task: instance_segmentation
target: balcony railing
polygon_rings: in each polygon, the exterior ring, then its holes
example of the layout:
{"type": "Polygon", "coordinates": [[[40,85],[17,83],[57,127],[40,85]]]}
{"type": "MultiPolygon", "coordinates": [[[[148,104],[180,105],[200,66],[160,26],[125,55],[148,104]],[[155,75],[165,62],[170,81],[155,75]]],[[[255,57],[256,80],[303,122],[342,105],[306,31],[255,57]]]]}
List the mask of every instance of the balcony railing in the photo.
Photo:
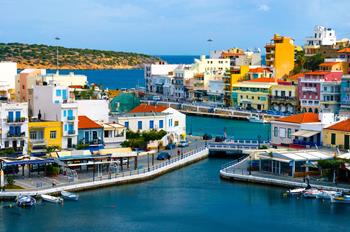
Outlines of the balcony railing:
{"type": "Polygon", "coordinates": [[[67,120],[72,121],[76,120],[75,119],[75,116],[67,116],[67,120]]]}
{"type": "Polygon", "coordinates": [[[15,138],[24,137],[25,136],[25,132],[18,133],[14,133],[8,132],[7,135],[8,138],[15,138]]]}
{"type": "Polygon", "coordinates": [[[296,97],[280,96],[271,96],[271,100],[274,101],[296,101],[296,97]]]}
{"type": "Polygon", "coordinates": [[[7,123],[22,123],[26,121],[26,118],[25,117],[17,118],[9,118],[9,116],[6,120],[7,123]]]}
{"type": "Polygon", "coordinates": [[[68,134],[71,135],[77,134],[76,133],[76,131],[74,130],[68,130],[68,134]]]}
{"type": "Polygon", "coordinates": [[[315,87],[302,87],[302,91],[307,92],[317,92],[317,88],[315,87]]]}

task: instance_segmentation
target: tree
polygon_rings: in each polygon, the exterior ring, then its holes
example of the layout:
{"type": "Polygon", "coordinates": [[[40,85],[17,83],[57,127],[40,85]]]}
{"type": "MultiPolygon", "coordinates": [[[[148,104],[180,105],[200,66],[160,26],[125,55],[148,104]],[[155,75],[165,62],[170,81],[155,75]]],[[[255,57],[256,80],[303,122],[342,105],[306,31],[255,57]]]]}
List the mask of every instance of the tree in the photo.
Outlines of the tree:
{"type": "Polygon", "coordinates": [[[305,69],[310,70],[317,70],[319,69],[319,65],[324,62],[324,58],[322,54],[318,53],[316,55],[308,57],[306,57],[305,62],[305,69]]]}
{"type": "Polygon", "coordinates": [[[345,162],[345,160],[341,159],[340,159],[334,158],[336,159],[328,160],[320,160],[316,163],[318,163],[318,167],[322,170],[321,171],[322,174],[323,170],[328,170],[331,172],[328,172],[328,177],[331,181],[332,178],[332,182],[335,183],[336,181],[336,175],[339,171],[339,169],[345,162]]]}

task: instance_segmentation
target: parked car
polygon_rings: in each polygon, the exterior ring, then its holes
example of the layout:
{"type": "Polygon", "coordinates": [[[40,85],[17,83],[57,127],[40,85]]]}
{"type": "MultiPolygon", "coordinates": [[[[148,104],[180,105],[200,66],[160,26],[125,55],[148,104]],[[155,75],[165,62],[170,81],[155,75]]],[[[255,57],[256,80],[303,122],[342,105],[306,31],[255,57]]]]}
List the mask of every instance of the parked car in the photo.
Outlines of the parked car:
{"type": "Polygon", "coordinates": [[[211,140],[212,138],[212,136],[211,135],[206,133],[206,134],[203,135],[203,140],[211,140]]]}
{"type": "Polygon", "coordinates": [[[225,137],[221,136],[216,136],[215,138],[215,142],[224,142],[225,141],[225,137]]]}
{"type": "Polygon", "coordinates": [[[171,157],[171,155],[169,153],[165,152],[160,152],[157,157],[157,160],[164,160],[172,158],[171,157]]]}
{"type": "Polygon", "coordinates": [[[185,140],[181,140],[178,145],[178,147],[185,147],[189,146],[189,142],[185,140]]]}
{"type": "Polygon", "coordinates": [[[161,100],[160,96],[154,96],[153,95],[152,100],[156,101],[160,101],[161,100]]]}

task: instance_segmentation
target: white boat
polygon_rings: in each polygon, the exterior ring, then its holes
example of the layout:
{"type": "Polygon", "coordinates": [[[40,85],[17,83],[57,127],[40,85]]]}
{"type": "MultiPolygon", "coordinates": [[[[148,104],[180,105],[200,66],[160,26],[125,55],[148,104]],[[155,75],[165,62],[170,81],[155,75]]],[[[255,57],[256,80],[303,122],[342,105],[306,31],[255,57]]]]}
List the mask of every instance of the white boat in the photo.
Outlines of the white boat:
{"type": "Polygon", "coordinates": [[[337,203],[350,204],[350,195],[345,195],[341,196],[332,196],[331,198],[331,202],[333,203],[337,203]]]}
{"type": "Polygon", "coordinates": [[[303,197],[308,198],[316,198],[319,193],[320,195],[320,191],[317,189],[307,189],[309,190],[305,190],[303,193],[303,197]]]}
{"type": "Polygon", "coordinates": [[[260,116],[257,114],[252,114],[249,118],[248,116],[248,120],[251,122],[258,123],[268,123],[268,121],[263,117],[265,116],[260,116]]]}
{"type": "Polygon", "coordinates": [[[60,197],[55,197],[50,195],[42,194],[41,197],[43,200],[48,202],[55,203],[63,203],[63,199],[60,197]]]}
{"type": "Polygon", "coordinates": [[[20,195],[16,198],[16,202],[19,207],[30,207],[35,205],[36,203],[36,202],[35,198],[32,197],[28,195],[20,195]]]}
{"type": "Polygon", "coordinates": [[[332,196],[337,197],[341,196],[343,194],[340,192],[334,191],[320,190],[320,192],[321,193],[317,194],[316,198],[321,199],[331,199],[332,196]]]}
{"type": "Polygon", "coordinates": [[[295,188],[297,189],[292,189],[288,190],[288,193],[291,195],[298,195],[302,194],[305,190],[305,188],[295,188]]]}
{"type": "Polygon", "coordinates": [[[77,201],[79,199],[79,195],[78,194],[66,191],[61,191],[61,194],[62,198],[69,200],[73,200],[77,201]]]}

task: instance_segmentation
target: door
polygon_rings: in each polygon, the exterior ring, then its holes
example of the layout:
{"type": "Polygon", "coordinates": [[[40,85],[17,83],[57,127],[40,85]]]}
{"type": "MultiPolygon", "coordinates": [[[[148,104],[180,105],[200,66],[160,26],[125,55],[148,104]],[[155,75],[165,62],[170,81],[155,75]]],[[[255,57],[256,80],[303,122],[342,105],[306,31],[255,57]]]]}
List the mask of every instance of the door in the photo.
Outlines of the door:
{"type": "Polygon", "coordinates": [[[9,122],[13,122],[14,115],[12,111],[11,111],[9,112],[8,113],[8,120],[9,122]]]}
{"type": "Polygon", "coordinates": [[[12,142],[12,146],[15,151],[17,148],[17,141],[15,140],[13,141],[12,142]]]}
{"type": "Polygon", "coordinates": [[[86,144],[90,143],[89,142],[89,131],[85,131],[84,134],[85,145],[86,144]]]}
{"type": "Polygon", "coordinates": [[[350,138],[349,140],[349,135],[344,135],[344,149],[349,149],[350,145],[349,147],[350,138]]]}
{"type": "Polygon", "coordinates": [[[72,148],[72,138],[68,138],[67,141],[67,146],[68,148],[72,148]]]}

